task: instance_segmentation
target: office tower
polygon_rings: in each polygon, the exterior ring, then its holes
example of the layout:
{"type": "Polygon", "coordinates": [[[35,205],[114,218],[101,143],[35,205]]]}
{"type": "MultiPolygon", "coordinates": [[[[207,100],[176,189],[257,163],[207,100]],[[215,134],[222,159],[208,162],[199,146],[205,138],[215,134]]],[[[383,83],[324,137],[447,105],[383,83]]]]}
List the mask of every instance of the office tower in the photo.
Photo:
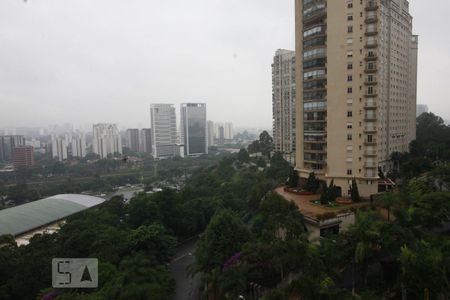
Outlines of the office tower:
{"type": "Polygon", "coordinates": [[[24,136],[18,135],[8,135],[6,136],[0,136],[0,161],[8,162],[12,162],[13,158],[13,150],[15,147],[24,146],[25,144],[25,140],[24,136]]]}
{"type": "Polygon", "coordinates": [[[68,143],[66,139],[61,138],[54,135],[53,137],[52,135],[52,156],[54,159],[58,159],[60,161],[67,160],[68,156],[68,143]]]}
{"type": "Polygon", "coordinates": [[[18,146],[13,149],[13,161],[14,167],[18,168],[21,167],[30,167],[34,166],[35,162],[34,148],[31,146],[18,146]]]}
{"type": "Polygon", "coordinates": [[[121,136],[118,129],[117,124],[97,124],[93,126],[93,152],[99,155],[103,159],[108,157],[108,155],[122,154],[122,145],[121,136]]]}
{"type": "Polygon", "coordinates": [[[82,133],[71,137],[71,149],[72,155],[73,157],[84,158],[86,155],[86,142],[85,135],[82,133]]]}
{"type": "Polygon", "coordinates": [[[213,121],[208,121],[207,123],[208,141],[208,146],[214,146],[216,145],[215,140],[215,125],[213,121]]]}
{"type": "Polygon", "coordinates": [[[180,108],[181,120],[181,134],[183,139],[182,142],[184,146],[184,152],[185,156],[194,156],[208,153],[208,143],[207,120],[207,115],[206,104],[202,103],[183,103],[180,108]]]}
{"type": "Polygon", "coordinates": [[[417,106],[416,113],[416,117],[417,117],[423,114],[424,113],[428,113],[429,111],[429,109],[427,105],[418,104],[417,106]]]}
{"type": "Polygon", "coordinates": [[[128,129],[126,132],[127,142],[127,146],[130,150],[130,151],[135,153],[139,152],[140,142],[140,136],[139,129],[128,129]]]}
{"type": "Polygon", "coordinates": [[[141,130],[140,135],[140,152],[143,153],[152,153],[152,142],[151,129],[149,128],[145,128],[141,130]]]}
{"type": "Polygon", "coordinates": [[[377,184],[379,171],[387,172],[390,167],[389,161],[391,153],[408,151],[410,142],[414,139],[415,129],[416,89],[416,78],[417,60],[418,38],[412,34],[412,21],[407,0],[296,0],[296,59],[297,105],[297,165],[301,178],[306,178],[313,170],[321,180],[334,181],[344,196],[348,195],[352,178],[356,179],[362,196],[368,196],[378,192],[377,184]]]}
{"type": "Polygon", "coordinates": [[[295,68],[295,51],[279,49],[276,52],[272,66],[272,82],[273,128],[274,150],[284,153],[293,153],[296,149],[296,91],[295,68]]]}
{"type": "Polygon", "coordinates": [[[180,148],[181,148],[178,142],[177,127],[175,107],[170,104],[152,104],[150,109],[152,134],[152,155],[156,158],[164,158],[178,156],[182,155],[180,148]]]}

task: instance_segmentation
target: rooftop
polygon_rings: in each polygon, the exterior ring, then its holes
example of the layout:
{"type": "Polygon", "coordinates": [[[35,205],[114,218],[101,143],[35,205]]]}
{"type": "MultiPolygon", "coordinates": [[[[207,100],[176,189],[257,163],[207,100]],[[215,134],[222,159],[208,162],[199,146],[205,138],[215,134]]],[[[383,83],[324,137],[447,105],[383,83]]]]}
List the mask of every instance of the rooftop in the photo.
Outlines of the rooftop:
{"type": "Polygon", "coordinates": [[[16,236],[29,232],[64,219],[72,215],[98,205],[104,202],[104,199],[85,195],[63,194],[65,195],[58,195],[7,209],[0,210],[0,235],[9,234],[16,236]]]}

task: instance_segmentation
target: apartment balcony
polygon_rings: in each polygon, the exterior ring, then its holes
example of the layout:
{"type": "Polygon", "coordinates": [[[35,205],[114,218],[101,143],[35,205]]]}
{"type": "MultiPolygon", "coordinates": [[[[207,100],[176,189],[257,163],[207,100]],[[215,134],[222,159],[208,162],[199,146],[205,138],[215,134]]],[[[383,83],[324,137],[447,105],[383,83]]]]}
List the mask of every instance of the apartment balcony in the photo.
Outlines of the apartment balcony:
{"type": "Polygon", "coordinates": [[[326,8],[320,8],[322,9],[315,10],[315,11],[303,16],[303,22],[305,25],[310,24],[315,22],[320,21],[325,18],[327,14],[326,12],[326,8]]]}
{"type": "Polygon", "coordinates": [[[377,1],[369,1],[366,6],[366,8],[365,6],[366,11],[374,11],[378,10],[379,7],[377,3],[375,2],[377,1]]]}
{"type": "Polygon", "coordinates": [[[309,164],[313,164],[326,165],[326,161],[324,160],[310,160],[304,159],[304,162],[309,164]]]}
{"type": "Polygon", "coordinates": [[[376,162],[365,162],[364,164],[364,168],[371,169],[377,169],[378,167],[376,162]]]}
{"type": "Polygon", "coordinates": [[[365,73],[376,73],[378,71],[377,67],[369,68],[366,67],[365,69],[365,73]]]}
{"type": "Polygon", "coordinates": [[[366,49],[370,49],[377,48],[378,47],[378,43],[376,42],[372,42],[370,43],[366,43],[365,47],[366,49]]]}
{"type": "Polygon", "coordinates": [[[374,61],[378,60],[378,56],[376,55],[366,55],[365,58],[366,61],[374,61]]]}
{"type": "Polygon", "coordinates": [[[366,121],[376,121],[377,119],[377,115],[375,114],[365,114],[364,119],[366,121]]]}
{"type": "Polygon", "coordinates": [[[373,24],[378,22],[378,18],[377,15],[373,14],[375,15],[370,15],[366,16],[365,23],[368,24],[373,24]]]}
{"type": "Polygon", "coordinates": [[[371,94],[367,93],[367,90],[364,95],[365,98],[374,98],[378,96],[376,91],[375,91],[371,94]]]}
{"type": "Polygon", "coordinates": [[[378,30],[376,29],[374,30],[366,30],[365,32],[365,36],[373,36],[378,35],[378,30]]]}
{"type": "Polygon", "coordinates": [[[370,178],[377,179],[378,178],[378,174],[375,171],[371,170],[367,170],[364,174],[364,175],[366,178],[370,178]]]}
{"type": "Polygon", "coordinates": [[[377,132],[377,128],[374,126],[365,126],[364,129],[364,133],[375,133],[377,132]]]}
{"type": "Polygon", "coordinates": [[[377,151],[373,150],[367,150],[364,152],[364,156],[367,157],[376,157],[377,155],[377,151]]]}
{"type": "Polygon", "coordinates": [[[306,153],[319,154],[325,154],[328,152],[324,149],[320,150],[314,149],[304,149],[305,154],[306,153]]]}
{"type": "Polygon", "coordinates": [[[367,86],[373,86],[378,85],[378,83],[376,79],[375,79],[371,81],[366,80],[364,84],[367,86]]]}
{"type": "Polygon", "coordinates": [[[368,146],[372,145],[376,145],[377,144],[377,140],[374,138],[370,139],[372,140],[365,139],[364,144],[366,145],[370,145],[368,146]]]}
{"type": "Polygon", "coordinates": [[[327,121],[326,117],[325,119],[304,119],[304,123],[326,123],[327,121]]]}

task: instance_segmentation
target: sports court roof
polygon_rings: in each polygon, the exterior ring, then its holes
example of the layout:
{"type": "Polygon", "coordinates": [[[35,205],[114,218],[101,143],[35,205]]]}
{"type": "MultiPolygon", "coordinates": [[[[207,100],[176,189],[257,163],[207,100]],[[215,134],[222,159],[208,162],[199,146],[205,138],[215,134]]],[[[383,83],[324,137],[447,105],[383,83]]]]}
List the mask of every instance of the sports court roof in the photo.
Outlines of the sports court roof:
{"type": "Polygon", "coordinates": [[[17,236],[45,226],[66,218],[72,215],[103,203],[105,200],[101,198],[83,195],[63,194],[65,195],[58,195],[48,198],[32,202],[22,205],[6,209],[0,211],[0,235],[9,234],[17,236]]]}

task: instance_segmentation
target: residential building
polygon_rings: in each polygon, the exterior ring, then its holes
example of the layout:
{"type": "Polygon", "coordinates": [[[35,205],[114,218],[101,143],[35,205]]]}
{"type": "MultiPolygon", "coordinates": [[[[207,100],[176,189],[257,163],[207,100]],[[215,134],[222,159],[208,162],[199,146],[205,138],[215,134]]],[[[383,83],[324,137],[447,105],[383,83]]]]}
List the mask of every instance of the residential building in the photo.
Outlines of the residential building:
{"type": "Polygon", "coordinates": [[[13,149],[13,164],[15,168],[24,167],[30,167],[34,166],[35,162],[35,158],[34,149],[32,146],[18,146],[13,149]]]}
{"type": "Polygon", "coordinates": [[[24,136],[20,135],[8,135],[4,136],[0,136],[0,161],[7,162],[12,162],[13,160],[13,149],[20,146],[24,146],[26,142],[24,136]]]}
{"type": "Polygon", "coordinates": [[[84,158],[86,155],[86,141],[84,133],[79,134],[71,137],[71,152],[73,157],[84,158]]]}
{"type": "Polygon", "coordinates": [[[233,140],[234,138],[234,130],[233,123],[227,122],[224,125],[224,138],[227,140],[233,140]]]}
{"type": "Polygon", "coordinates": [[[409,150],[409,144],[415,137],[416,83],[418,37],[412,34],[412,18],[409,12],[409,4],[407,0],[296,0],[296,59],[297,105],[296,109],[297,121],[297,152],[296,165],[302,179],[307,178],[312,171],[322,180],[329,182],[333,180],[344,196],[349,195],[352,177],[356,179],[362,196],[367,197],[378,192],[378,171],[387,172],[390,168],[390,155],[394,152],[404,152],[409,150]]]}
{"type": "Polygon", "coordinates": [[[69,146],[66,138],[62,138],[55,135],[53,135],[52,138],[52,157],[60,161],[63,161],[68,159],[68,146],[69,146]]]}
{"type": "Polygon", "coordinates": [[[273,121],[273,128],[274,150],[287,154],[295,153],[296,149],[296,97],[295,60],[296,59],[294,51],[281,49],[276,51],[272,67],[272,87],[273,121]]]}
{"type": "Polygon", "coordinates": [[[140,134],[139,129],[128,129],[126,132],[127,142],[127,146],[130,150],[130,151],[135,153],[139,152],[140,144],[140,134]]]}
{"type": "Polygon", "coordinates": [[[216,145],[215,138],[215,126],[213,121],[207,121],[207,127],[208,145],[209,147],[214,146],[216,145]]]}
{"type": "Polygon", "coordinates": [[[99,124],[93,125],[93,152],[99,155],[103,159],[108,157],[109,155],[122,154],[122,145],[121,136],[119,132],[117,124],[99,124]]]}
{"type": "Polygon", "coordinates": [[[180,110],[181,118],[181,134],[183,139],[182,142],[184,146],[184,152],[185,156],[196,156],[208,153],[207,119],[206,103],[183,103],[180,110]]]}
{"type": "Polygon", "coordinates": [[[152,104],[150,108],[152,135],[152,154],[154,158],[164,158],[177,156],[181,156],[180,149],[182,148],[179,144],[178,139],[177,128],[176,113],[174,105],[170,104],[152,104]]]}
{"type": "Polygon", "coordinates": [[[152,153],[152,137],[151,132],[153,131],[149,128],[145,128],[141,130],[140,135],[140,152],[143,153],[152,153]]]}
{"type": "Polygon", "coordinates": [[[417,107],[416,113],[416,117],[418,117],[424,113],[428,113],[429,111],[429,109],[427,105],[418,104],[417,107]]]}

